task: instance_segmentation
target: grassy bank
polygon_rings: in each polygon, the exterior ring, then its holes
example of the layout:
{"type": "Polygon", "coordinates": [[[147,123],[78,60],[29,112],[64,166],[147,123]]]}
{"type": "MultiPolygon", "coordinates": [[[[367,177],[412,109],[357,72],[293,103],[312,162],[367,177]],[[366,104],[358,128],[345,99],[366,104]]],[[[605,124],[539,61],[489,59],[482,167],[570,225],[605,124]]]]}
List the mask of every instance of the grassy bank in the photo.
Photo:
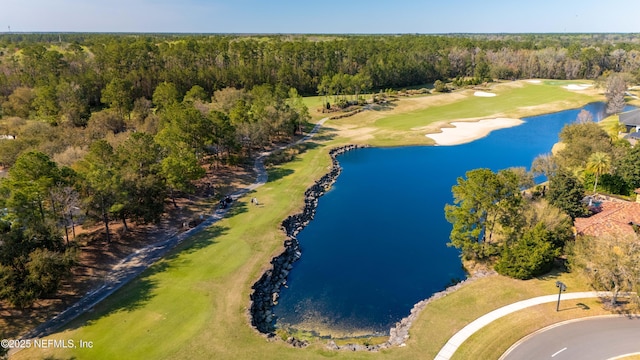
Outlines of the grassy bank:
{"type": "MultiPolygon", "coordinates": [[[[559,110],[563,107],[576,107],[596,99],[595,95],[570,92],[555,85],[521,83],[496,86],[500,101],[484,102],[493,98],[476,98],[466,92],[401,100],[392,108],[362,113],[353,117],[328,122],[324,131],[314,138],[314,144],[290,162],[271,169],[268,183],[235,204],[231,215],[219,222],[206,232],[192,238],[127,286],[52,338],[93,341],[93,349],[32,349],[17,353],[15,359],[31,359],[43,357],[90,359],[146,359],[150,358],[219,359],[375,359],[432,358],[455,332],[485,313],[513,302],[536,296],[556,293],[555,280],[563,280],[571,291],[587,290],[587,286],[571,274],[558,274],[535,280],[521,281],[495,276],[471,282],[452,294],[429,304],[414,324],[407,346],[374,353],[336,352],[325,349],[325,340],[315,340],[307,349],[295,349],[281,341],[270,342],[250,327],[247,309],[252,285],[269,266],[269,260],[282,250],[283,233],[279,229],[280,222],[288,215],[301,210],[304,190],[327,171],[330,161],[327,152],[329,147],[350,142],[370,143],[376,145],[406,145],[426,142],[424,129],[416,132],[413,127],[425,127],[444,120],[459,120],[443,109],[455,109],[454,102],[460,107],[472,107],[457,115],[472,114],[474,109],[489,117],[500,116],[516,117],[559,110]],[[384,116],[402,116],[402,126],[384,116]],[[261,206],[255,206],[248,202],[251,197],[259,198],[261,206]],[[402,110],[414,115],[401,115],[402,110]],[[542,106],[551,100],[552,106],[542,106]],[[405,133],[405,137],[393,137],[405,133]]],[[[526,334],[527,328],[512,330],[499,329],[490,331],[509,332],[515,337],[526,334]]],[[[468,341],[460,350],[475,354],[476,341],[468,341]]]]}

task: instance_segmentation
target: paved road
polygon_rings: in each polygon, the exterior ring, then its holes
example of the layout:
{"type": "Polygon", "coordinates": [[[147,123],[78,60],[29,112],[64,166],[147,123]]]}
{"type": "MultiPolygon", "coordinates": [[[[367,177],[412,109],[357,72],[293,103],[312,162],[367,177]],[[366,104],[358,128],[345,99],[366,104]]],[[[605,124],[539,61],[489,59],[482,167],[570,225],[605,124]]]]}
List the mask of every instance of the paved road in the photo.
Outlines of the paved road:
{"type": "Polygon", "coordinates": [[[542,359],[565,360],[604,360],[627,354],[640,353],[640,317],[615,316],[613,317],[600,317],[575,320],[554,325],[541,330],[525,338],[510,349],[499,359],[504,360],[537,360],[542,359]]]}
{"type": "MultiPolygon", "coordinates": [[[[557,301],[558,295],[547,295],[521,301],[501,307],[482,316],[467,325],[451,337],[448,342],[444,345],[435,358],[437,360],[449,360],[461,345],[465,341],[475,333],[490,323],[502,317],[531,306],[557,301]]],[[[593,298],[603,296],[610,296],[609,292],[574,292],[572,293],[563,293],[562,298],[563,301],[587,298],[593,298]]]]}
{"type": "MultiPolygon", "coordinates": [[[[170,235],[163,240],[136,251],[117,264],[108,275],[102,285],[88,293],[76,303],[46,322],[25,334],[22,338],[24,339],[44,337],[54,332],[71,321],[92,308],[139,275],[150,266],[164,256],[172,249],[187,238],[196,234],[223,218],[227,214],[228,209],[217,209],[199,225],[187,231],[177,235],[170,235]]],[[[264,152],[257,157],[254,164],[254,169],[257,174],[257,179],[253,184],[230,195],[235,200],[249,192],[265,184],[268,179],[267,171],[264,166],[264,159],[272,152],[264,152]]],[[[310,133],[295,143],[279,147],[273,151],[280,150],[292,145],[306,141],[313,137],[328,119],[324,118],[318,122],[310,133]]]]}

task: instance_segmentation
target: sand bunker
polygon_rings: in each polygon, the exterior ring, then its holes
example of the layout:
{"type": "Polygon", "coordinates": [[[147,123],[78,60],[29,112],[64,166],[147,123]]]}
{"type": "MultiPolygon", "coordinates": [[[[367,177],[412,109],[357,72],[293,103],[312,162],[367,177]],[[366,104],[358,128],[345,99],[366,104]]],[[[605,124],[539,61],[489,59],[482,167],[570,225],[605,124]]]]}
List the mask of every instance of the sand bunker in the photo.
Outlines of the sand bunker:
{"type": "Polygon", "coordinates": [[[497,95],[494,93],[490,93],[482,91],[476,91],[474,94],[474,96],[483,97],[494,97],[497,95]]]}
{"type": "Polygon", "coordinates": [[[526,82],[534,84],[540,84],[541,82],[541,80],[533,79],[528,79],[530,80],[525,80],[526,82]]]}
{"type": "Polygon", "coordinates": [[[498,118],[494,119],[488,119],[475,122],[452,122],[453,128],[441,128],[442,133],[428,134],[426,136],[432,139],[436,142],[436,145],[456,145],[470,142],[474,140],[482,138],[488,135],[491,131],[499,129],[513,127],[523,123],[521,119],[502,118],[498,118]]]}
{"type": "Polygon", "coordinates": [[[587,88],[594,86],[590,84],[571,84],[564,87],[565,88],[569,90],[575,90],[579,91],[589,89],[587,88]]]}

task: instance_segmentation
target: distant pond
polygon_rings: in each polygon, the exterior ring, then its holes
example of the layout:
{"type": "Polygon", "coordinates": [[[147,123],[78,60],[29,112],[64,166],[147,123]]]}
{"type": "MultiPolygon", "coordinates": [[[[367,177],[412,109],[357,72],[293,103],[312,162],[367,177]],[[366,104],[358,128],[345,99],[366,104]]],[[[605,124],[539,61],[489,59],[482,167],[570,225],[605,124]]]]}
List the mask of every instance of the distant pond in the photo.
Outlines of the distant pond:
{"type": "MultiPolygon", "coordinates": [[[[387,334],[390,327],[407,315],[414,304],[465,278],[457,249],[446,247],[451,226],[444,218],[444,204],[452,202],[451,188],[467,170],[483,167],[495,170],[518,166],[528,167],[537,155],[550,152],[552,145],[558,141],[558,133],[565,124],[575,121],[581,108],[522,119],[526,122],[520,126],[493,131],[489,136],[464,145],[387,148],[366,148],[346,153],[338,158],[343,170],[333,188],[320,199],[315,219],[299,234],[302,256],[288,276],[288,288],[282,289],[275,311],[278,326],[336,334],[387,334]]],[[[602,102],[584,106],[596,120],[603,118],[605,106],[602,102]]]]}

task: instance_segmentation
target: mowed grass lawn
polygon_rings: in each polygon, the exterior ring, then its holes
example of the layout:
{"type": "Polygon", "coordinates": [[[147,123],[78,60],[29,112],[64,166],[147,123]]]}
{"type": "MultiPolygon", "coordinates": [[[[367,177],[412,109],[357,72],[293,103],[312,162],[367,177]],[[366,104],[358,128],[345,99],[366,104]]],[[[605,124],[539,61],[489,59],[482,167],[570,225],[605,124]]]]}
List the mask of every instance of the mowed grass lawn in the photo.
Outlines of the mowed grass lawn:
{"type": "Polygon", "coordinates": [[[303,102],[308,109],[309,113],[311,117],[311,122],[315,123],[320,119],[326,117],[331,115],[317,110],[322,108],[325,104],[324,103],[324,96],[310,96],[303,98],[303,102]]]}
{"type": "MultiPolygon", "coordinates": [[[[235,203],[232,214],[206,231],[188,240],[165,259],[156,264],[141,276],[91,311],[51,337],[56,339],[93,341],[92,349],[28,349],[15,354],[16,359],[58,358],[97,359],[350,359],[431,359],[453,334],[471,321],[490,311],[513,302],[536,296],[556,293],[555,280],[563,280],[571,291],[587,290],[587,286],[573,274],[553,274],[545,278],[523,281],[493,276],[470,282],[454,293],[429,304],[414,324],[406,347],[389,349],[376,353],[326,350],[326,340],[316,340],[306,349],[295,349],[281,341],[269,342],[251,327],[247,309],[252,285],[270,265],[269,259],[281,252],[284,235],[279,229],[280,222],[287,216],[302,209],[304,190],[326,172],[330,163],[327,152],[330,147],[353,141],[345,133],[338,131],[338,136],[331,140],[330,134],[319,134],[316,144],[293,161],[273,169],[268,184],[235,203]],[[249,197],[257,197],[262,205],[256,207],[249,203],[249,197]]],[[[492,333],[509,332],[509,338],[486,351],[498,355],[506,341],[524,336],[531,328],[519,327],[512,329],[508,320],[492,333]]],[[[575,302],[566,304],[567,308],[575,308],[571,314],[596,314],[600,307],[593,305],[587,310],[577,307],[575,302]]],[[[472,341],[464,344],[460,351],[474,354],[479,343],[472,341]]],[[[568,311],[558,315],[551,311],[543,311],[550,321],[571,315],[568,311]]],[[[497,102],[496,109],[483,111],[491,113],[506,111],[497,102]]],[[[573,98],[574,94],[563,89],[564,96],[573,98]]],[[[328,128],[337,128],[338,121],[330,122],[328,128]]],[[[503,97],[508,98],[509,91],[505,90],[503,97]]]]}

